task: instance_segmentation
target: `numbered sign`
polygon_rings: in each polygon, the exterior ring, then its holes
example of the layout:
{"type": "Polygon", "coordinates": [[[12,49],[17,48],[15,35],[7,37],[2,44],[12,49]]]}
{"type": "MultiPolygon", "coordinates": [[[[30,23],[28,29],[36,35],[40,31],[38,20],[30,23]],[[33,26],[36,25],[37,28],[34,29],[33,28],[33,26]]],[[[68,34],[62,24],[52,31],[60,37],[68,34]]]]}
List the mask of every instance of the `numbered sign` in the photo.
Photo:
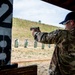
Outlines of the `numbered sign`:
{"type": "Polygon", "coordinates": [[[12,23],[12,16],[13,4],[13,0],[0,0],[0,66],[7,65],[9,65],[11,60],[10,61],[11,57],[11,37],[12,23]]]}

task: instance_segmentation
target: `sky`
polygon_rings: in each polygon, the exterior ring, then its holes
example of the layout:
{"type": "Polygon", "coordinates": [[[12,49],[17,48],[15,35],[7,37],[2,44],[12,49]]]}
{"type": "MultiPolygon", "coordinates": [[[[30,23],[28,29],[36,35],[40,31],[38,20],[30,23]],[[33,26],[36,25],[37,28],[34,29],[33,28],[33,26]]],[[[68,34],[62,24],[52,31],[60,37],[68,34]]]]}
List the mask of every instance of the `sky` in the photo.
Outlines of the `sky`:
{"type": "Polygon", "coordinates": [[[40,19],[41,23],[57,26],[60,27],[64,27],[64,25],[59,24],[60,22],[64,20],[64,19],[67,14],[67,13],[71,12],[71,11],[64,9],[54,5],[48,3],[40,0],[14,0],[13,11],[13,17],[19,18],[32,21],[38,22],[40,19]]]}

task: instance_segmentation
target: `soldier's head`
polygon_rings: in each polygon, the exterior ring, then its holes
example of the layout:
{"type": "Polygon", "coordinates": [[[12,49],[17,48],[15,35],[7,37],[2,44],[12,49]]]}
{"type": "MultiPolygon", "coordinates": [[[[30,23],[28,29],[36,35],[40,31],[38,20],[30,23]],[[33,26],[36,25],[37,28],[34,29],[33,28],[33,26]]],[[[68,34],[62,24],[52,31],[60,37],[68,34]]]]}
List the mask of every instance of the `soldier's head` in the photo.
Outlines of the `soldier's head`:
{"type": "Polygon", "coordinates": [[[65,25],[65,29],[70,30],[75,27],[75,12],[71,12],[67,14],[64,21],[63,21],[59,23],[65,25]]]}

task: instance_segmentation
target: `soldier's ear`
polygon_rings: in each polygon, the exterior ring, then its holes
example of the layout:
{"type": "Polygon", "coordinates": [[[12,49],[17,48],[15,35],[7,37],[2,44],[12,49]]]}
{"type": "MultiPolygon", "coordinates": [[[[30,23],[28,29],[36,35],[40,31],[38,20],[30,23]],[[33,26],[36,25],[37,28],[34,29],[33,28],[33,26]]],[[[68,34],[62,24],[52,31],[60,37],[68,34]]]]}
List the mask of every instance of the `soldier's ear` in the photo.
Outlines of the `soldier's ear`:
{"type": "Polygon", "coordinates": [[[74,20],[70,20],[70,24],[73,26],[75,23],[75,21],[74,20]]]}

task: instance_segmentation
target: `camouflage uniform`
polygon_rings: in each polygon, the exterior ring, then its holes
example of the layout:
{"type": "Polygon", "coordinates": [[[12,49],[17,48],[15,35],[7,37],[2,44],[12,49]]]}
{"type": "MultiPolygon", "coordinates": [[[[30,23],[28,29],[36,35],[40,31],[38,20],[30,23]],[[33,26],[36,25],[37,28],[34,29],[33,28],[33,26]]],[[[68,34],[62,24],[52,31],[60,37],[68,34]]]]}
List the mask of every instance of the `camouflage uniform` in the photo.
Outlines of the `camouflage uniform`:
{"type": "Polygon", "coordinates": [[[34,35],[34,39],[38,41],[39,42],[47,44],[56,44],[56,47],[54,51],[50,65],[49,71],[50,75],[75,75],[75,29],[73,29],[69,31],[65,30],[57,30],[49,33],[39,32],[35,32],[34,35]]]}

